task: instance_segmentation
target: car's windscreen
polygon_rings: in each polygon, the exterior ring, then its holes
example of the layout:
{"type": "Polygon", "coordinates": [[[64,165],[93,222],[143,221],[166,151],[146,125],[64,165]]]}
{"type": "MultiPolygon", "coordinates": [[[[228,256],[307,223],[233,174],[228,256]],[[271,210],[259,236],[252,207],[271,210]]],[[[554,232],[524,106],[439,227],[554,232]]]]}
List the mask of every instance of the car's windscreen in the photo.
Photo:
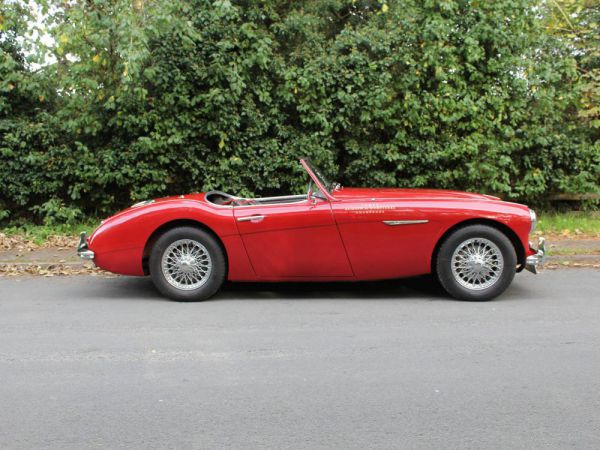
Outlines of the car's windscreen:
{"type": "Polygon", "coordinates": [[[305,160],[306,163],[310,169],[315,175],[318,179],[319,181],[330,194],[333,186],[333,183],[314,165],[310,160],[305,160]]]}

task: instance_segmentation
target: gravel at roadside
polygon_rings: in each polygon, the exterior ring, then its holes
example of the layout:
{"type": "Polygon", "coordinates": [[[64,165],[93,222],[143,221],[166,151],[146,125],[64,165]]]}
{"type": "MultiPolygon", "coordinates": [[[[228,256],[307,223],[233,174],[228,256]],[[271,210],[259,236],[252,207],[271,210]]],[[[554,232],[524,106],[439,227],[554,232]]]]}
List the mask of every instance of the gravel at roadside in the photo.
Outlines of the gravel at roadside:
{"type": "MultiPolygon", "coordinates": [[[[41,245],[27,240],[20,236],[10,236],[0,233],[0,276],[56,276],[88,274],[98,276],[114,276],[97,268],[91,262],[79,260],[75,250],[78,242],[77,237],[51,236],[41,245]]],[[[545,268],[549,269],[566,268],[600,268],[600,236],[582,236],[575,238],[567,238],[561,236],[547,238],[547,247],[549,256],[545,268]]]]}

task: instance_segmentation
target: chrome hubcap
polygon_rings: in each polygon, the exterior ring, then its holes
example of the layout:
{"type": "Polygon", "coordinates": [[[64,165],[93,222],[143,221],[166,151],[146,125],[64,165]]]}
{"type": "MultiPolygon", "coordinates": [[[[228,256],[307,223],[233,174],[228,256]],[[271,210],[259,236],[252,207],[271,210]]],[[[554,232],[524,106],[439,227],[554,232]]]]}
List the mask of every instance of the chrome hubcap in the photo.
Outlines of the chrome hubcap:
{"type": "Polygon", "coordinates": [[[207,282],[210,276],[212,269],[212,263],[210,255],[207,249],[203,245],[196,241],[188,239],[183,239],[174,242],[168,246],[163,255],[161,264],[164,277],[168,283],[176,288],[184,290],[191,290],[199,288],[207,282]]]}
{"type": "Polygon", "coordinates": [[[456,281],[465,288],[473,290],[481,290],[489,288],[493,285],[500,279],[504,265],[503,256],[498,246],[488,239],[482,238],[472,238],[461,243],[454,252],[451,261],[453,274],[456,281]]]}

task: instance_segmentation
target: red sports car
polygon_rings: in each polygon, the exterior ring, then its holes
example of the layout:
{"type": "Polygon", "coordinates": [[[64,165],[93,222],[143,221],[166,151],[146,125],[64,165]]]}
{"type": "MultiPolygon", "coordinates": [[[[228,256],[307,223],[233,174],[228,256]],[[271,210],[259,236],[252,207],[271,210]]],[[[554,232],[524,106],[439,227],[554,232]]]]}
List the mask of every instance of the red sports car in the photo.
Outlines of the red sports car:
{"type": "Polygon", "coordinates": [[[527,269],[534,273],[545,257],[543,238],[534,249],[527,239],[536,226],[536,214],[526,206],[502,201],[495,197],[465,192],[419,189],[346,188],[331,182],[308,160],[300,160],[309,177],[307,194],[256,198],[245,198],[218,191],[169,197],[141,202],[103,221],[89,238],[82,234],[78,252],[81,258],[91,260],[99,267],[118,274],[142,276],[149,275],[160,292],[174,300],[193,301],[208,299],[218,291],[225,279],[233,281],[346,281],[391,279],[433,273],[447,292],[456,298],[468,300],[490,300],[503,292],[510,284],[516,272],[527,269]]]}

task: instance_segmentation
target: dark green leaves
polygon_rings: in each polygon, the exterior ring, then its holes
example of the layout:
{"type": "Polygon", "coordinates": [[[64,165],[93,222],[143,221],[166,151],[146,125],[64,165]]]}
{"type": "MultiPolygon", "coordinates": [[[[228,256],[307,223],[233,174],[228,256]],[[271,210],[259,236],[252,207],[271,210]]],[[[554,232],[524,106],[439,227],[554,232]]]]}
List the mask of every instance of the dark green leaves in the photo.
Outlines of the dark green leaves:
{"type": "MultiPolygon", "coordinates": [[[[563,26],[547,2],[536,4],[527,0],[382,2],[378,0],[269,1],[232,1],[141,2],[96,0],[82,3],[50,2],[45,25],[53,41],[48,50],[24,48],[17,37],[27,35],[28,22],[21,12],[2,10],[0,37],[0,218],[32,215],[48,221],[74,220],[81,214],[104,215],[143,198],[217,188],[245,195],[299,192],[306,180],[297,167],[297,158],[307,155],[345,185],[455,188],[479,191],[530,202],[543,201],[551,192],[598,192],[599,156],[594,58],[581,56],[586,46],[574,45],[557,30],[563,26]],[[52,55],[45,67],[30,66],[26,57],[52,55]]],[[[581,19],[581,36],[591,33],[591,22],[581,19]]]]}

